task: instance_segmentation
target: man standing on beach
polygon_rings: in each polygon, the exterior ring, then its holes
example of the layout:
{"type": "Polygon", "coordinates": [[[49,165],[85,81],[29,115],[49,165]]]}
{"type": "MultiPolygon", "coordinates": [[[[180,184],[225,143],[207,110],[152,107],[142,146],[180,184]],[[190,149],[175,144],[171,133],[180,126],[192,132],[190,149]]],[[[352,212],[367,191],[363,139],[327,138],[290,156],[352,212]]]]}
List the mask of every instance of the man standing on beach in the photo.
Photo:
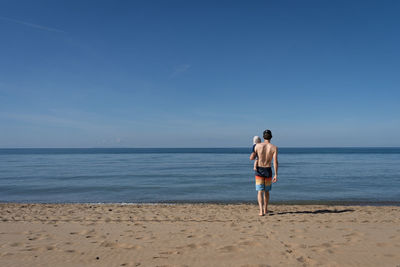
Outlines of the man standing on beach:
{"type": "Polygon", "coordinates": [[[278,168],[278,148],[274,145],[270,143],[271,137],[272,139],[272,134],[270,130],[265,130],[263,133],[264,142],[256,144],[254,151],[250,156],[250,160],[254,160],[258,156],[258,165],[255,172],[256,189],[258,192],[258,202],[260,211],[258,215],[262,216],[267,213],[267,209],[269,200],[269,192],[273,183],[277,182],[278,168]],[[271,163],[273,159],[274,176],[272,179],[272,174],[271,163]]]}

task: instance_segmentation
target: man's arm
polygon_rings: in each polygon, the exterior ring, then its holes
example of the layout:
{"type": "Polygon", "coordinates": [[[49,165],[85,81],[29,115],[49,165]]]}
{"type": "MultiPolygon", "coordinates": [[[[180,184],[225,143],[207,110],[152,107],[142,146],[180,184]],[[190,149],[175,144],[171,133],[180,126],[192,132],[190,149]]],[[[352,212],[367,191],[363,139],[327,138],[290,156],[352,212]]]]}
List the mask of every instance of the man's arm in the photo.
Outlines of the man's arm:
{"type": "Polygon", "coordinates": [[[276,148],[274,153],[273,154],[273,162],[274,172],[274,176],[272,181],[274,184],[277,180],[278,172],[278,148],[276,148]]]}

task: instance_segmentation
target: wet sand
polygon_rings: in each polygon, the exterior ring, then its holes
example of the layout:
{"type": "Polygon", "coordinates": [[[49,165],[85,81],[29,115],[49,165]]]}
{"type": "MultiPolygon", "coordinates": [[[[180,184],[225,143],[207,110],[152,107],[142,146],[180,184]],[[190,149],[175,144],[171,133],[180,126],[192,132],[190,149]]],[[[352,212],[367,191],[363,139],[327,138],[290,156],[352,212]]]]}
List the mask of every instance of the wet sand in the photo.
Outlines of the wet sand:
{"type": "Polygon", "coordinates": [[[249,204],[179,204],[175,205],[59,204],[4,204],[0,205],[0,266],[400,266],[400,207],[298,205],[270,205],[269,215],[262,217],[258,216],[258,206],[249,204]]]}

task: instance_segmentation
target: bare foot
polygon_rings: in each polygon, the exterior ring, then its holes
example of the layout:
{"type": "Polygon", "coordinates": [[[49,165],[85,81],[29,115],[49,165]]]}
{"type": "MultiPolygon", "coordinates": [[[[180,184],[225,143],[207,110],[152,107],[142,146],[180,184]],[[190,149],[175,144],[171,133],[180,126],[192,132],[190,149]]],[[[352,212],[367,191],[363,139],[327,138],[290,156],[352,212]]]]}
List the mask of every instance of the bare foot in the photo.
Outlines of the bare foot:
{"type": "Polygon", "coordinates": [[[260,216],[264,216],[264,213],[260,212],[259,215],[260,216]]]}

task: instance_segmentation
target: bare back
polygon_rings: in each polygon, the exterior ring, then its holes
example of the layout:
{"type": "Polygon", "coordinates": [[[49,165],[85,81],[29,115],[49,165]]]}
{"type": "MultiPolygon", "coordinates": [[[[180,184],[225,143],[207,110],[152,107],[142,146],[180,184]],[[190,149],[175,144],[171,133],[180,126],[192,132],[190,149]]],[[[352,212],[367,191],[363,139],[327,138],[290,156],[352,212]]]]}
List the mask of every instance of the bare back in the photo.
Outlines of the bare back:
{"type": "Polygon", "coordinates": [[[271,167],[271,164],[273,157],[277,150],[277,148],[276,146],[271,144],[272,143],[263,142],[265,143],[260,143],[255,146],[255,153],[257,154],[258,158],[258,166],[261,167],[271,167]]]}

